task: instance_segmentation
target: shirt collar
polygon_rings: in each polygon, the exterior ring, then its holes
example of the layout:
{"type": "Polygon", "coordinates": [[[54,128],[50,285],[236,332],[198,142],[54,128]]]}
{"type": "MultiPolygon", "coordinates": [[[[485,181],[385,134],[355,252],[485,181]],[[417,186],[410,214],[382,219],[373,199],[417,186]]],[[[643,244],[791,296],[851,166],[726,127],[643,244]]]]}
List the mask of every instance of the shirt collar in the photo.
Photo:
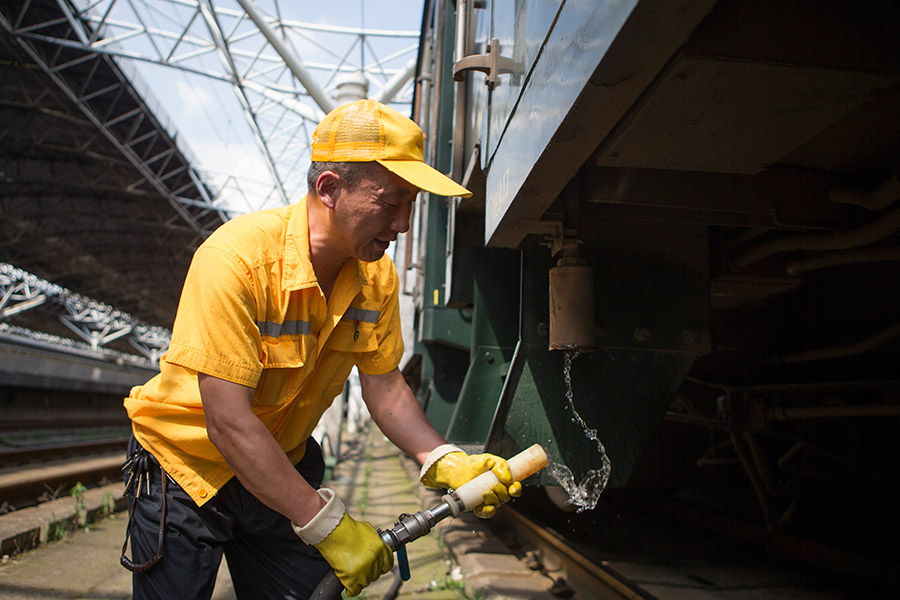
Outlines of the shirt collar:
{"type": "MultiPolygon", "coordinates": [[[[295,204],[289,215],[286,230],[284,256],[284,272],[282,280],[282,290],[287,291],[313,287],[318,284],[310,256],[309,230],[307,206],[307,197],[305,196],[295,204]]],[[[354,287],[358,284],[360,288],[368,284],[363,263],[356,259],[349,259],[356,264],[354,282],[354,287]]]]}

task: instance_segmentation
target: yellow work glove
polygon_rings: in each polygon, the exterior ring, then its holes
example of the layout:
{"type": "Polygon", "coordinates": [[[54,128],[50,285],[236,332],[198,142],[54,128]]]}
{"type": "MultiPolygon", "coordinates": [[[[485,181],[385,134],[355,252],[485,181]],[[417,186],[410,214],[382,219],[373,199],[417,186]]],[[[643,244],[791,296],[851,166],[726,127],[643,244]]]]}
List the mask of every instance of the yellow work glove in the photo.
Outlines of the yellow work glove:
{"type": "Polygon", "coordinates": [[[522,489],[521,482],[513,480],[508,463],[505,459],[492,454],[484,454],[470,455],[452,445],[444,445],[434,449],[423,465],[421,481],[426,487],[438,489],[444,488],[457,489],[470,480],[487,471],[492,471],[499,481],[482,494],[483,503],[472,511],[480,518],[490,518],[495,514],[498,506],[521,494],[522,489]]]}
{"type": "Polygon", "coordinates": [[[327,503],[304,527],[292,524],[295,532],[303,541],[316,547],[332,568],[350,596],[354,596],[393,567],[393,554],[372,525],[367,522],[354,520],[346,511],[343,504],[332,490],[324,488],[317,490],[319,494],[327,503]]]}

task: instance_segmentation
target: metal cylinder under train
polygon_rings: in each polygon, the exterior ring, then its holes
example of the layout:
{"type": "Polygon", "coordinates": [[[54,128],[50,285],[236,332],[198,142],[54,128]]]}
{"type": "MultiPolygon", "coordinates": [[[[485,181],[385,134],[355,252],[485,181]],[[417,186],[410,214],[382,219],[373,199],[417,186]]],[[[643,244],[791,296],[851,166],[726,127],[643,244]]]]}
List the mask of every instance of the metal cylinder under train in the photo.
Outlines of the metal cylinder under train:
{"type": "MultiPolygon", "coordinates": [[[[406,254],[397,258],[405,289],[416,294],[415,357],[406,370],[431,421],[454,442],[510,456],[536,442],[578,479],[602,466],[600,454],[571,409],[604,444],[611,464],[610,487],[641,487],[694,495],[757,519],[769,528],[834,539],[852,549],[898,556],[900,416],[900,267],[900,8],[894,2],[566,0],[431,0],[426,2],[413,116],[425,128],[427,158],[475,192],[469,199],[424,198],[416,208],[406,254]],[[572,285],[559,284],[560,267],[578,266],[580,273],[572,285]]],[[[538,484],[556,483],[544,474],[538,484]]]]}

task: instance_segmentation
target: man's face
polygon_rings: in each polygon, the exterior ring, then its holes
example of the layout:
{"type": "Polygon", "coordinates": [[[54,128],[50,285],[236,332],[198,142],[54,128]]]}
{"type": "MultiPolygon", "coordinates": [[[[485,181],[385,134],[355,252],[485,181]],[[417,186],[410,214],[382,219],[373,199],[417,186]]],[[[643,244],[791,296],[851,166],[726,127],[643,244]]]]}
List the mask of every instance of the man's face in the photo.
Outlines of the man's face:
{"type": "Polygon", "coordinates": [[[339,241],[351,255],[360,260],[373,261],[380,259],[397,235],[408,231],[411,207],[418,193],[418,188],[375,163],[353,188],[344,187],[334,207],[336,228],[340,237],[339,241]]]}

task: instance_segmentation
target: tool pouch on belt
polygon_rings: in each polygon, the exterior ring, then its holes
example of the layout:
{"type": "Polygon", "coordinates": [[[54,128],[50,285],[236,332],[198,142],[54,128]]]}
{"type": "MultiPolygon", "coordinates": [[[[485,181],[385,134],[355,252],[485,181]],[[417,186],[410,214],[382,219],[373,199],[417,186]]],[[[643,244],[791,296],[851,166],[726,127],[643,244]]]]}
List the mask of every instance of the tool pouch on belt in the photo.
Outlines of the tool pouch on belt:
{"type": "Polygon", "coordinates": [[[130,496],[129,517],[120,562],[128,570],[137,573],[142,573],[150,570],[164,557],[162,552],[166,513],[166,483],[168,476],[152,455],[137,443],[133,436],[128,447],[128,456],[122,468],[126,479],[125,494],[130,496]],[[131,532],[134,511],[142,494],[149,496],[150,492],[150,472],[159,468],[162,488],[161,509],[159,524],[158,545],[156,554],[146,562],[138,564],[134,562],[126,556],[126,552],[131,532]]]}

